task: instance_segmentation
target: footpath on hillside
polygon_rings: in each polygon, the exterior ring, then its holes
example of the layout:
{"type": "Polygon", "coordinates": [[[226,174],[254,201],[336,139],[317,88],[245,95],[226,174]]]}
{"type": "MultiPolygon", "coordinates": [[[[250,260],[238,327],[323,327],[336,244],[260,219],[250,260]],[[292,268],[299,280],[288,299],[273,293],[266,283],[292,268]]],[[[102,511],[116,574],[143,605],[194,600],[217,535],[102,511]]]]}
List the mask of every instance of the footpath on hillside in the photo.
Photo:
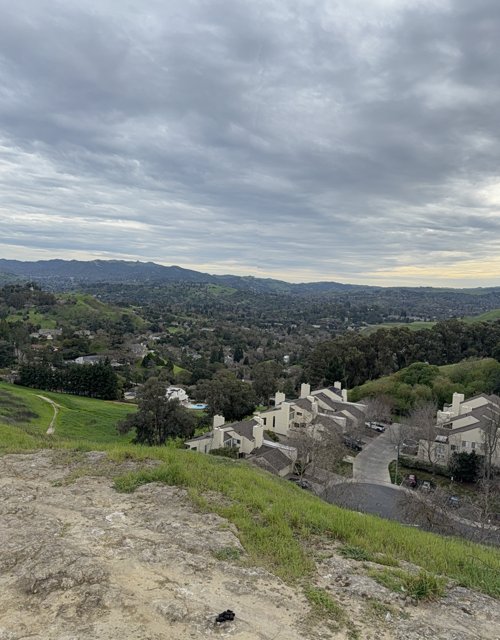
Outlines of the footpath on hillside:
{"type": "Polygon", "coordinates": [[[53,411],[53,416],[46,432],[47,435],[52,435],[55,431],[55,424],[56,420],[59,410],[60,406],[48,397],[41,395],[37,395],[37,397],[52,405],[53,411]]]}

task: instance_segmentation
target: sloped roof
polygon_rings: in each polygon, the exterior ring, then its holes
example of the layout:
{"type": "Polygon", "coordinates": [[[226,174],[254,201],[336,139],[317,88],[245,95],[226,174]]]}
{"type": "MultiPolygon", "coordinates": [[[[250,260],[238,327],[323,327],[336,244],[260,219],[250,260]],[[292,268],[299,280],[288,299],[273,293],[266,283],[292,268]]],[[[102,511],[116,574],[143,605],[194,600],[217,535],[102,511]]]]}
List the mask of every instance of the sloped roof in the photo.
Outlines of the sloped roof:
{"type": "Polygon", "coordinates": [[[224,425],[224,428],[229,428],[240,436],[244,437],[249,440],[254,440],[253,431],[254,426],[258,424],[255,419],[249,419],[251,420],[242,421],[226,425],[224,425]]]}
{"type": "Polygon", "coordinates": [[[272,448],[264,445],[253,451],[250,459],[259,465],[259,461],[263,461],[266,467],[269,467],[276,473],[288,467],[292,461],[283,451],[277,448],[272,448]]]}
{"type": "Polygon", "coordinates": [[[300,398],[296,400],[292,403],[296,406],[312,413],[312,404],[310,400],[306,398],[300,398]]]}

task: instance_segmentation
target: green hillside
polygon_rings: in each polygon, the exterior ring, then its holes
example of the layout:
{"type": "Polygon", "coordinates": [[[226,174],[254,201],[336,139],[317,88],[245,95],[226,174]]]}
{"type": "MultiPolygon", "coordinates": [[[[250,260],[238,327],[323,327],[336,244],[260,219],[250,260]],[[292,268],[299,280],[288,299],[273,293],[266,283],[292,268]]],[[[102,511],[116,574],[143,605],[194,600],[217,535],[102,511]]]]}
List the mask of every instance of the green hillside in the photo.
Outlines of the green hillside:
{"type": "Polygon", "coordinates": [[[364,397],[387,396],[393,400],[396,414],[406,414],[417,401],[434,401],[440,406],[450,402],[454,392],[464,393],[468,397],[484,392],[489,393],[500,391],[500,363],[491,357],[484,359],[471,359],[455,364],[440,366],[430,365],[426,363],[415,363],[391,375],[374,380],[354,388],[350,391],[349,396],[352,401],[358,401],[364,397]]]}
{"type": "Polygon", "coordinates": [[[34,308],[28,309],[22,309],[9,315],[6,320],[10,322],[23,321],[28,321],[34,325],[49,329],[59,326],[69,325],[80,328],[95,320],[113,322],[117,322],[125,316],[130,319],[136,329],[144,326],[144,320],[132,310],[120,308],[103,302],[88,294],[61,294],[57,296],[57,305],[45,306],[41,309],[34,308]]]}
{"type": "Polygon", "coordinates": [[[416,321],[414,322],[389,322],[381,323],[373,325],[367,325],[361,329],[361,333],[366,334],[370,334],[380,329],[392,329],[398,327],[403,327],[407,328],[411,331],[418,331],[424,329],[429,329],[433,327],[436,323],[434,322],[416,321]]]}
{"type": "Polygon", "coordinates": [[[467,316],[463,318],[463,321],[467,323],[480,322],[489,322],[494,321],[500,319],[500,309],[495,309],[486,312],[482,314],[475,316],[467,316]]]}
{"type": "Polygon", "coordinates": [[[96,445],[108,443],[125,443],[130,441],[131,435],[124,436],[117,433],[115,424],[136,408],[125,403],[103,401],[93,399],[25,388],[0,382],[0,449],[14,445],[19,442],[35,447],[59,445],[69,441],[73,443],[95,443],[96,445]],[[58,411],[54,426],[54,435],[45,435],[54,415],[53,405],[38,396],[48,398],[58,405],[58,411]]]}

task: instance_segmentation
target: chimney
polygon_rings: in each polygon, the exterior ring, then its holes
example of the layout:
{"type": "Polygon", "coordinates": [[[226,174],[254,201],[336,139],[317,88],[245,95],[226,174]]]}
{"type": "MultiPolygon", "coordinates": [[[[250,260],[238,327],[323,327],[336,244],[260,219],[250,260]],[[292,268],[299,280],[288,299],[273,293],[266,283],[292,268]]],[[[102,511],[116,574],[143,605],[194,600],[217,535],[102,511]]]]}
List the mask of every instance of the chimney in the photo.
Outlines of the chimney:
{"type": "Polygon", "coordinates": [[[453,417],[458,416],[460,413],[460,405],[464,400],[464,394],[459,393],[455,392],[454,394],[453,392],[452,403],[451,412],[453,417]]]}
{"type": "Polygon", "coordinates": [[[284,393],[277,391],[275,395],[275,405],[276,407],[283,403],[285,401],[286,397],[284,393]]]}
{"type": "Polygon", "coordinates": [[[308,395],[307,398],[311,403],[312,413],[315,417],[318,413],[318,400],[314,396],[308,395]]]}
{"type": "Polygon", "coordinates": [[[333,387],[334,385],[334,389],[339,390],[343,389],[342,388],[342,385],[340,381],[335,381],[333,387]]]}
{"type": "Polygon", "coordinates": [[[341,389],[342,397],[343,402],[348,402],[348,398],[347,389],[341,389]]]}
{"type": "Polygon", "coordinates": [[[304,383],[301,384],[300,398],[307,398],[307,396],[309,396],[311,392],[310,384],[304,383]]]}
{"type": "Polygon", "coordinates": [[[263,445],[264,433],[264,426],[262,418],[258,417],[254,417],[253,434],[254,439],[255,443],[255,448],[259,448],[263,445]]]}
{"type": "Polygon", "coordinates": [[[345,434],[347,430],[347,421],[346,417],[342,416],[336,416],[332,419],[342,428],[342,433],[345,434]]]}
{"type": "Polygon", "coordinates": [[[224,433],[225,433],[224,429],[221,425],[220,427],[214,427],[213,432],[212,449],[219,449],[223,447],[224,445],[224,433]]]}
{"type": "Polygon", "coordinates": [[[222,427],[225,423],[225,418],[221,415],[216,414],[216,415],[213,416],[213,428],[222,427]]]}

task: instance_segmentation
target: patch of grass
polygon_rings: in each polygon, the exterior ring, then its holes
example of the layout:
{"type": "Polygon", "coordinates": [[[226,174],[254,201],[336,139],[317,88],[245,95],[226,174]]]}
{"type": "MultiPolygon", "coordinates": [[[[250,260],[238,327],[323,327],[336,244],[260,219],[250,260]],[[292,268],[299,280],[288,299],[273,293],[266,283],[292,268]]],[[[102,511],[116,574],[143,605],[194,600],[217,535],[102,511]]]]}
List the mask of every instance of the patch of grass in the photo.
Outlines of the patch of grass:
{"type": "Polygon", "coordinates": [[[364,549],[356,546],[347,545],[339,549],[339,554],[347,558],[350,558],[359,561],[373,561],[373,555],[369,553],[364,549]]]}
{"type": "Polygon", "coordinates": [[[362,562],[370,562],[387,566],[398,566],[399,564],[395,558],[386,554],[376,553],[371,553],[360,547],[350,545],[346,545],[339,549],[338,553],[344,557],[353,559],[354,560],[362,562]]]}
{"type": "Polygon", "coordinates": [[[304,588],[304,593],[313,611],[313,615],[319,618],[325,618],[339,624],[345,623],[347,619],[346,613],[340,604],[334,600],[330,594],[324,589],[310,585],[309,585],[304,588]]]}
{"type": "Polygon", "coordinates": [[[428,481],[453,494],[472,497],[477,495],[478,491],[478,486],[473,484],[463,483],[453,481],[448,477],[439,473],[438,467],[435,474],[419,469],[414,468],[405,462],[409,457],[404,457],[405,461],[401,460],[398,466],[398,473],[396,479],[396,461],[392,461],[388,466],[392,484],[402,484],[408,474],[416,474],[418,481],[428,481]]]}
{"type": "Polygon", "coordinates": [[[418,574],[412,573],[398,569],[370,570],[368,573],[373,579],[390,590],[399,593],[403,592],[419,601],[428,601],[437,599],[443,595],[445,590],[446,582],[445,578],[438,577],[422,569],[418,574]]]}
{"type": "Polygon", "coordinates": [[[368,611],[377,618],[381,619],[385,619],[388,613],[392,616],[396,616],[396,611],[394,607],[381,602],[371,597],[368,601],[368,611]]]}
{"type": "Polygon", "coordinates": [[[240,559],[241,554],[241,550],[236,547],[224,547],[220,549],[215,551],[211,554],[218,560],[223,561],[232,561],[234,562],[240,559]]]}

